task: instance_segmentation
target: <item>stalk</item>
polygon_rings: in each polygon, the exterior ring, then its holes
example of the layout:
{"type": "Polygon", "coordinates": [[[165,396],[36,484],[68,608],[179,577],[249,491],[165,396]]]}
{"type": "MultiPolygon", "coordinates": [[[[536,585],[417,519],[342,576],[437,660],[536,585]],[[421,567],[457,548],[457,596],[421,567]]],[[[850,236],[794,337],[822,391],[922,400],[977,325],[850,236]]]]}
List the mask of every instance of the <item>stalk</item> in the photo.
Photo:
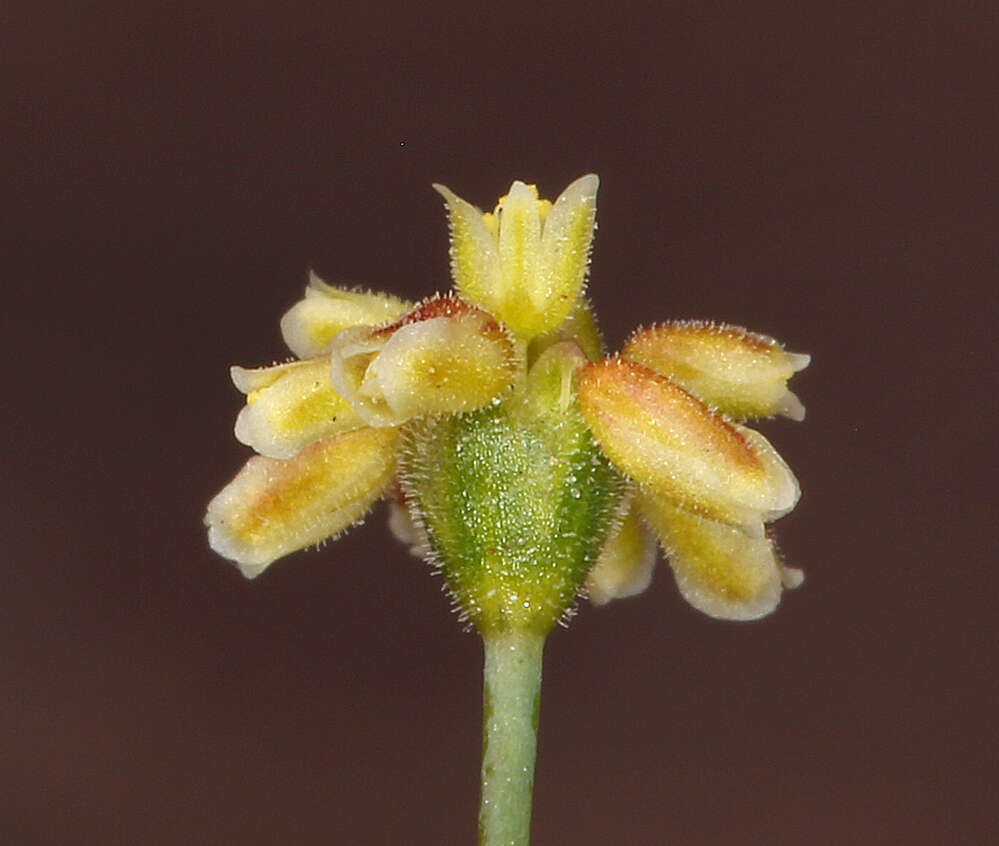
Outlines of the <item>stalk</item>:
{"type": "Polygon", "coordinates": [[[544,635],[529,631],[505,631],[484,635],[484,670],[482,787],[479,820],[479,846],[529,846],[539,710],[544,635]]]}

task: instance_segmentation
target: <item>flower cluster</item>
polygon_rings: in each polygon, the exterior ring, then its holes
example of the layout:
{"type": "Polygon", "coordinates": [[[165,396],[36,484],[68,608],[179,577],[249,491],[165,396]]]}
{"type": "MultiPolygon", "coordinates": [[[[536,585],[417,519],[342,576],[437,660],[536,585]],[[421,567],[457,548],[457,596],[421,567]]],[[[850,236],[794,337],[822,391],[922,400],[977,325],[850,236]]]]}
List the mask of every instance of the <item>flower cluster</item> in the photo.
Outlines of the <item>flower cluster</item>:
{"type": "Polygon", "coordinates": [[[442,567],[455,595],[477,625],[539,603],[529,570],[561,543],[574,550],[567,568],[578,575],[558,581],[558,598],[545,613],[547,623],[564,612],[581,588],[598,604],[647,587],[659,540],[686,600],[715,618],[752,619],[773,611],[783,589],[800,583],[801,573],[782,565],[767,525],[793,508],[800,494],[796,479],[767,440],[743,422],[780,414],[800,421],[805,411],[786,383],[809,359],[786,351],[775,340],[734,326],[677,321],[642,329],[614,356],[607,358],[584,289],[595,222],[597,178],[590,174],[572,183],[553,204],[539,199],[535,187],[516,181],[491,213],[485,213],[438,185],[449,214],[454,293],[413,304],[388,295],[334,288],[313,276],[303,298],[281,320],[282,334],[297,360],[261,369],[232,368],[232,380],[247,399],[234,427],[238,439],[259,452],[207,506],[210,545],[253,578],[279,557],[334,536],[363,518],[376,501],[389,493],[394,530],[442,567]],[[500,609],[488,605],[496,576],[506,586],[500,609]],[[459,499],[468,510],[444,514],[459,499]]]}

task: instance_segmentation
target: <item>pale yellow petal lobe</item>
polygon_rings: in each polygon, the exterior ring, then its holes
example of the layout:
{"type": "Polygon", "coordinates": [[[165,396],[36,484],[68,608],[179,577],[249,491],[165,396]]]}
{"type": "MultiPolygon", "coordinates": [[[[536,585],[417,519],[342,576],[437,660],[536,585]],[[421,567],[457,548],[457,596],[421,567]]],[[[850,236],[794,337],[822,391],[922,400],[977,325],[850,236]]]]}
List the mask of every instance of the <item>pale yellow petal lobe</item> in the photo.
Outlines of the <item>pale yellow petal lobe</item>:
{"type": "Polygon", "coordinates": [[[630,507],[621,524],[607,541],[601,553],[587,577],[585,585],[589,600],[596,605],[603,605],[613,600],[637,595],[645,591],[651,583],[657,552],[655,537],[639,517],[634,507],[630,507]]]}
{"type": "Polygon", "coordinates": [[[434,185],[435,190],[444,197],[447,204],[451,237],[450,250],[452,273],[457,291],[465,300],[491,311],[498,303],[501,281],[499,250],[496,235],[486,224],[482,211],[459,197],[443,185],[434,185]]]}
{"type": "Polygon", "coordinates": [[[537,334],[536,328],[532,325],[545,303],[544,283],[539,274],[539,252],[541,236],[541,221],[536,188],[516,180],[499,205],[499,249],[502,278],[502,297],[503,309],[500,315],[517,334],[537,334]]]}
{"type": "Polygon", "coordinates": [[[650,496],[643,496],[640,501],[643,515],[657,534],[673,571],[680,592],[691,605],[712,617],[734,620],[754,620],[771,613],[779,603],[783,588],[796,586],[801,580],[800,572],[782,567],[771,539],[750,537],[738,528],[667,504],[650,496]]]}
{"type": "Polygon", "coordinates": [[[596,175],[590,174],[573,182],[557,199],[545,221],[542,235],[540,265],[542,276],[542,295],[536,299],[545,319],[539,331],[549,331],[557,326],[568,316],[581,296],[589,264],[589,260],[596,220],[596,197],[599,181],[596,175]]]}
{"type": "Polygon", "coordinates": [[[363,427],[365,423],[349,403],[335,391],[330,380],[330,359],[327,355],[288,364],[254,370],[233,367],[233,379],[237,386],[248,394],[246,405],[237,417],[235,432],[237,439],[263,455],[278,458],[290,458],[311,443],[338,433],[363,427]]]}
{"type": "Polygon", "coordinates": [[[384,325],[397,319],[412,307],[409,303],[387,294],[363,292],[330,286],[312,274],[304,298],[297,303],[280,319],[282,336],[291,351],[301,358],[313,357],[328,352],[331,340],[344,329],[360,325],[384,325]]]}
{"type": "Polygon", "coordinates": [[[336,535],[360,519],[381,495],[394,477],[400,436],[396,430],[366,428],[332,437],[314,444],[292,459],[282,460],[258,456],[250,459],[240,472],[209,504],[205,520],[209,530],[209,543],[216,552],[236,562],[246,577],[255,577],[275,560],[292,552],[336,535]]]}

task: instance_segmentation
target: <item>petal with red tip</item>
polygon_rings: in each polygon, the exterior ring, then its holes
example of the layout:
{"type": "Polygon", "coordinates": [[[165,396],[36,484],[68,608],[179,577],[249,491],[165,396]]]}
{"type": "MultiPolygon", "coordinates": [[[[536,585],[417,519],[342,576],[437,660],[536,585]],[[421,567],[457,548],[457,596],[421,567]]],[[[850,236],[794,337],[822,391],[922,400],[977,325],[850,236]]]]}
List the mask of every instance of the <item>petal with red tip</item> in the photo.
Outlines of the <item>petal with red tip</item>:
{"type": "Polygon", "coordinates": [[[395,426],[415,417],[439,413],[459,413],[484,406],[504,392],[510,384],[516,361],[513,344],[499,325],[489,314],[457,298],[443,298],[430,301],[390,326],[378,329],[359,327],[345,331],[334,340],[331,351],[331,377],[335,389],[350,401],[359,415],[371,426],[395,426]]]}

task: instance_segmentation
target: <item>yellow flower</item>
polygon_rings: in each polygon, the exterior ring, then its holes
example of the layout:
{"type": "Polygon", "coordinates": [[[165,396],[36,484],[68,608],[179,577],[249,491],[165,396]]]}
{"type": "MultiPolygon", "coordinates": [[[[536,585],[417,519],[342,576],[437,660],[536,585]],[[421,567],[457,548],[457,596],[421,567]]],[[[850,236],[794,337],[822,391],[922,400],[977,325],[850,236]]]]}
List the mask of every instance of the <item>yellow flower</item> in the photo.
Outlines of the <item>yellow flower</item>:
{"type": "Polygon", "coordinates": [[[393,530],[417,552],[439,564],[464,612],[480,627],[523,623],[543,629],[564,614],[582,588],[596,604],[643,591],[650,581],[658,538],[685,599],[712,616],[747,620],[773,611],[783,589],[800,583],[801,574],[782,565],[766,524],[793,509],[800,493],[795,478],[771,445],[742,421],[779,414],[802,420],[805,409],[787,386],[788,377],[808,364],[808,357],[785,352],[774,340],[733,326],[686,322],[651,327],[634,334],[620,355],[607,359],[584,290],[595,223],[597,176],[587,175],[571,184],[554,203],[539,199],[535,187],[516,181],[491,213],[484,213],[439,185],[449,214],[455,294],[414,304],[386,295],[344,290],[311,278],[305,297],[281,319],[282,334],[297,360],[256,370],[232,368],[233,382],[248,398],[236,421],[236,437],[259,452],[207,507],[210,545],[252,578],[281,556],[340,534],[390,491],[393,530]]]}
{"type": "Polygon", "coordinates": [[[500,199],[493,214],[484,214],[442,185],[433,186],[447,200],[452,236],[451,259],[455,286],[461,296],[493,313],[518,336],[529,339],[560,326],[579,300],[587,271],[596,213],[597,176],[591,174],[574,181],[554,203],[538,199],[537,187],[515,180],[507,195],[500,199]]]}

